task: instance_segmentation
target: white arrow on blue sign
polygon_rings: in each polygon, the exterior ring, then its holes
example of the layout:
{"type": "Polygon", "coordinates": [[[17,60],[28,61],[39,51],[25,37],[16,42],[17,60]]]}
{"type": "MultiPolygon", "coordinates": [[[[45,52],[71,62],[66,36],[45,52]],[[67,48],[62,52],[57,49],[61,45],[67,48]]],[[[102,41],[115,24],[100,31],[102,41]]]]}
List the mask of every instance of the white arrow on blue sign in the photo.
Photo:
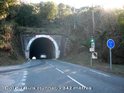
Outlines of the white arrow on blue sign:
{"type": "Polygon", "coordinates": [[[113,39],[109,39],[107,42],[107,47],[111,49],[115,47],[115,43],[113,39]]]}

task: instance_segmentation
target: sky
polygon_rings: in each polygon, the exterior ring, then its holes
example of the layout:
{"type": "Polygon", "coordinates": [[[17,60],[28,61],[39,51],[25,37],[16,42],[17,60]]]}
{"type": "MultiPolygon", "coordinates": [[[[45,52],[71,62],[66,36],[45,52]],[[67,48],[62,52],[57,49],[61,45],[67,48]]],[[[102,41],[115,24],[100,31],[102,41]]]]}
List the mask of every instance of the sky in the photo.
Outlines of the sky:
{"type": "Polygon", "coordinates": [[[38,3],[42,1],[44,2],[51,1],[52,1],[58,4],[61,3],[67,4],[76,8],[79,8],[85,6],[100,5],[105,8],[122,8],[123,5],[124,7],[124,0],[20,0],[27,3],[38,3]]]}

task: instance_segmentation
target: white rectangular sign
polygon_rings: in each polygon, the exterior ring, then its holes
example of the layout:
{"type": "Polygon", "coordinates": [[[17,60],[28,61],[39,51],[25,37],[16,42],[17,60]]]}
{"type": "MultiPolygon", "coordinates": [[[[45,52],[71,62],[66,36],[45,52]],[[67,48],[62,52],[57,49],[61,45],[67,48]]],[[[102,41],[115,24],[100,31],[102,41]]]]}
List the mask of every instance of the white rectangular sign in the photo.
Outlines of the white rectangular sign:
{"type": "Polygon", "coordinates": [[[92,59],[97,59],[98,57],[98,56],[97,52],[93,52],[92,55],[92,59]]]}
{"type": "Polygon", "coordinates": [[[90,52],[94,52],[96,50],[94,48],[90,48],[89,50],[90,52]]]}

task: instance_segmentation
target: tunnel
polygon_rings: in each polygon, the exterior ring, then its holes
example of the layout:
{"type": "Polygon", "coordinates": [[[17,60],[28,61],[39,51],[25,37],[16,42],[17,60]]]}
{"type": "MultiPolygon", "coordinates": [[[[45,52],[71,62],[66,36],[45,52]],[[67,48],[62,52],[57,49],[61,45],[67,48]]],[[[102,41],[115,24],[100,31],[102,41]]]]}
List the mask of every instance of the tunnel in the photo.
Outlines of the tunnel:
{"type": "Polygon", "coordinates": [[[26,58],[31,59],[34,57],[36,57],[36,59],[57,59],[58,58],[60,53],[59,48],[56,41],[51,37],[48,35],[39,35],[34,37],[29,41],[29,42],[27,46],[26,54],[26,58]],[[41,55],[44,56],[44,55],[46,56],[42,58],[41,55]]]}
{"type": "Polygon", "coordinates": [[[55,58],[55,49],[54,45],[52,41],[46,38],[39,38],[35,40],[34,40],[30,47],[30,59],[35,56],[37,60],[38,59],[41,59],[41,55],[46,55],[47,60],[48,59],[52,59],[55,58]]]}

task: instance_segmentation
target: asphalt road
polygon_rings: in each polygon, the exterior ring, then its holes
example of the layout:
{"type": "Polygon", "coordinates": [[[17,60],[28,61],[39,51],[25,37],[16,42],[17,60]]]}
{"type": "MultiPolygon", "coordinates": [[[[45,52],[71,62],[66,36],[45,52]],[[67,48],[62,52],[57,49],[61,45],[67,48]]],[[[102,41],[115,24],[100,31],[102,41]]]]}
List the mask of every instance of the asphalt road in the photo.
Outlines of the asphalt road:
{"type": "Polygon", "coordinates": [[[56,60],[32,60],[27,63],[21,65],[9,67],[5,69],[4,67],[0,68],[0,93],[124,93],[124,78],[113,75],[96,70],[81,66],[56,60]]]}

